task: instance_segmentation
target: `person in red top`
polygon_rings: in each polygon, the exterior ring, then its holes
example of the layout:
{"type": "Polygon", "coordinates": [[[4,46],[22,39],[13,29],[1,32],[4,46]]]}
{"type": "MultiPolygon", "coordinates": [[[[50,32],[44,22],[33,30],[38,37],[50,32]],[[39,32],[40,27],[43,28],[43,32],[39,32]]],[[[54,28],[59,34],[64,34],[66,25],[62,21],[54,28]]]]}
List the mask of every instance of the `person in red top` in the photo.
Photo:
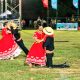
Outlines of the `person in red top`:
{"type": "Polygon", "coordinates": [[[10,33],[12,32],[8,30],[9,23],[7,22],[5,22],[3,26],[5,27],[2,29],[2,38],[0,40],[0,60],[3,59],[11,59],[12,61],[13,57],[16,57],[20,54],[21,50],[15,41],[14,42],[13,35],[10,33]]]}
{"type": "Polygon", "coordinates": [[[46,60],[45,50],[42,45],[43,45],[44,36],[45,36],[43,32],[43,27],[39,25],[37,26],[38,28],[36,32],[35,32],[33,37],[35,41],[34,42],[31,48],[30,49],[30,50],[26,58],[26,62],[24,63],[27,63],[31,68],[33,63],[41,66],[45,66],[46,64],[45,60],[46,60]]]}

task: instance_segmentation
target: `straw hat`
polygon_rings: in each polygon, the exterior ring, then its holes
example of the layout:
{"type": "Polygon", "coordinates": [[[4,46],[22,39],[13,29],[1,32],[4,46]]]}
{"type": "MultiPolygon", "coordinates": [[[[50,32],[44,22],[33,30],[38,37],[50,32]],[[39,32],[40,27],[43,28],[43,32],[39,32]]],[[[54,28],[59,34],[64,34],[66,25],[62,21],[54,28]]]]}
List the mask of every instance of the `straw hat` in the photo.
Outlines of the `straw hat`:
{"type": "Polygon", "coordinates": [[[53,29],[50,27],[45,27],[43,30],[43,32],[47,35],[53,35],[54,33],[53,29]]]}
{"type": "Polygon", "coordinates": [[[13,29],[16,29],[17,27],[17,25],[15,23],[11,22],[8,23],[8,26],[9,30],[12,25],[13,29]]]}
{"type": "Polygon", "coordinates": [[[13,23],[11,23],[11,27],[12,25],[13,29],[16,29],[17,28],[17,24],[13,23]]]}

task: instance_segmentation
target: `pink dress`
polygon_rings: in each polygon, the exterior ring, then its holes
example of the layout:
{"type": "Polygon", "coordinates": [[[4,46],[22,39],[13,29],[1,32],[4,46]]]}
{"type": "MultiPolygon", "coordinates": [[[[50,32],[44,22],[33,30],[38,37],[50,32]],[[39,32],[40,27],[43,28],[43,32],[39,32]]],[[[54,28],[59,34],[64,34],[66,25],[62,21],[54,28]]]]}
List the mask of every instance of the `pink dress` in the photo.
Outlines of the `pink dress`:
{"type": "MultiPolygon", "coordinates": [[[[43,49],[43,42],[38,43],[34,42],[27,56],[26,61],[27,62],[36,64],[45,66],[46,65],[45,60],[46,60],[45,49],[43,49]]],[[[34,37],[36,37],[38,39],[42,40],[44,37],[44,33],[42,33],[42,34],[37,31],[34,33],[34,37]]]]}
{"type": "Polygon", "coordinates": [[[7,29],[5,28],[3,28],[2,31],[2,39],[0,39],[0,59],[8,59],[12,57],[16,57],[20,54],[21,50],[17,44],[14,40],[13,35],[11,33],[7,33],[7,29]]]}

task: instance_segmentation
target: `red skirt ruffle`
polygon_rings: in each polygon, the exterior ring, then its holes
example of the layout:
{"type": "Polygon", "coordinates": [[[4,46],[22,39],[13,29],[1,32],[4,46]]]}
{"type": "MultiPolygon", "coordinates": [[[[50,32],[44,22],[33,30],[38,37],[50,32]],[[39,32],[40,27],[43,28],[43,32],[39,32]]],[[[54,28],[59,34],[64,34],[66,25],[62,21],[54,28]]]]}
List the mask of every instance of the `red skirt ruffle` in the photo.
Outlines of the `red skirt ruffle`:
{"type": "Polygon", "coordinates": [[[8,59],[18,53],[13,53],[19,50],[16,49],[19,49],[20,50],[18,54],[19,54],[21,50],[19,48],[17,44],[14,40],[12,35],[10,34],[7,35],[1,39],[0,40],[0,59],[8,59]]]}
{"type": "Polygon", "coordinates": [[[43,49],[42,45],[43,45],[42,41],[41,43],[34,43],[31,48],[27,56],[26,61],[27,62],[36,64],[40,65],[44,65],[43,66],[47,64],[45,63],[46,61],[45,49],[43,49]]]}

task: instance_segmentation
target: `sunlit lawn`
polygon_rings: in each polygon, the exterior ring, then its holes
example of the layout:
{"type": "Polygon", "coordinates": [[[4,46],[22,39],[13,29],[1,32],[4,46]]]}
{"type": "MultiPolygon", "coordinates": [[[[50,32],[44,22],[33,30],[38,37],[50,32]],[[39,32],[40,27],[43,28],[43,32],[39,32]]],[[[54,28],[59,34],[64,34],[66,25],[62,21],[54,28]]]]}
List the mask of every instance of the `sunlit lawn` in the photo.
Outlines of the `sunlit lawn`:
{"type": "MultiPolygon", "coordinates": [[[[0,63],[0,80],[80,80],[80,31],[55,31],[55,48],[54,52],[55,54],[53,58],[53,63],[56,64],[60,64],[66,62],[70,65],[70,68],[52,68],[54,69],[42,68],[37,67],[29,68],[28,66],[24,66],[25,56],[25,55],[22,51],[21,55],[14,60],[13,61],[9,60],[1,60],[0,63]]],[[[23,30],[25,31],[21,31],[21,35],[27,48],[29,49],[31,46],[33,42],[33,38],[32,38],[34,31],[35,30],[23,30]]]]}

